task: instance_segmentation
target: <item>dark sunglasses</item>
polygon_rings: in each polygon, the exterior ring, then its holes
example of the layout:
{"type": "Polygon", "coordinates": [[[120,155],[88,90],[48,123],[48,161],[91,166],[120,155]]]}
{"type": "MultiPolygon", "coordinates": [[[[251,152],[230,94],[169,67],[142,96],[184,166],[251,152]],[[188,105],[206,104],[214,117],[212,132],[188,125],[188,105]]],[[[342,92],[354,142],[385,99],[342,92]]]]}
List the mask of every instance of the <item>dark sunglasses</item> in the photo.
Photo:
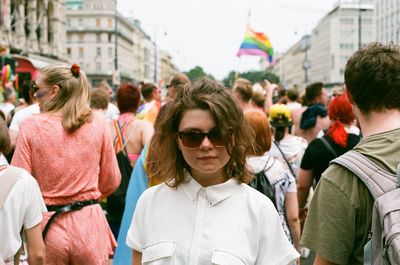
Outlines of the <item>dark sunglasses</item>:
{"type": "Polygon", "coordinates": [[[219,129],[215,128],[206,133],[198,131],[184,131],[178,132],[178,135],[181,140],[183,145],[188,148],[195,148],[199,147],[202,143],[205,137],[207,137],[210,142],[215,146],[218,147],[222,147],[226,145],[227,141],[227,140],[221,133],[219,129]]]}

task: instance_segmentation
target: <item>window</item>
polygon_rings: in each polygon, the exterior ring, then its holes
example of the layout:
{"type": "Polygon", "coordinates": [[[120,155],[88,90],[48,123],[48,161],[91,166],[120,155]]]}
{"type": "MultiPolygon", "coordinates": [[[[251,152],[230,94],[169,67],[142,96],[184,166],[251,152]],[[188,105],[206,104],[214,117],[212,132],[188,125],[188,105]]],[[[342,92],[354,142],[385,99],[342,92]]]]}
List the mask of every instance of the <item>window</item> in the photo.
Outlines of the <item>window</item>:
{"type": "Polygon", "coordinates": [[[101,63],[96,63],[96,72],[101,72],[101,63]]]}
{"type": "Polygon", "coordinates": [[[354,44],[350,43],[340,43],[340,49],[343,50],[353,50],[354,48],[354,44]]]}
{"type": "Polygon", "coordinates": [[[79,47],[79,57],[82,58],[84,57],[84,48],[83,47],[79,47]]]}
{"type": "Polygon", "coordinates": [[[112,35],[110,32],[108,35],[108,42],[111,43],[112,41],[112,35]]]}
{"type": "Polygon", "coordinates": [[[112,26],[113,22],[112,24],[113,21],[110,17],[108,20],[108,27],[111,28],[112,28],[112,26]]]}
{"type": "Polygon", "coordinates": [[[67,49],[67,55],[70,56],[71,56],[71,49],[69,46],[67,49]]]}
{"type": "Polygon", "coordinates": [[[78,20],[78,25],[79,27],[83,27],[83,20],[84,19],[80,18],[78,20]]]}
{"type": "Polygon", "coordinates": [[[96,27],[100,27],[101,23],[100,22],[100,18],[96,18],[96,27]]]}
{"type": "Polygon", "coordinates": [[[346,25],[350,25],[354,24],[354,19],[352,18],[340,18],[340,24],[346,25]]]}
{"type": "Polygon", "coordinates": [[[101,34],[99,33],[96,34],[96,39],[97,43],[100,43],[101,41],[101,34]]]}
{"type": "Polygon", "coordinates": [[[113,48],[109,47],[108,50],[108,57],[112,57],[113,53],[113,48]]]}
{"type": "Polygon", "coordinates": [[[84,34],[82,33],[80,34],[79,35],[79,43],[82,43],[84,39],[84,34]]]}
{"type": "Polygon", "coordinates": [[[102,48],[98,47],[96,49],[96,56],[101,56],[101,49],[102,48]]]}
{"type": "Polygon", "coordinates": [[[66,24],[68,28],[71,27],[71,19],[67,19],[67,23],[66,24]]]}

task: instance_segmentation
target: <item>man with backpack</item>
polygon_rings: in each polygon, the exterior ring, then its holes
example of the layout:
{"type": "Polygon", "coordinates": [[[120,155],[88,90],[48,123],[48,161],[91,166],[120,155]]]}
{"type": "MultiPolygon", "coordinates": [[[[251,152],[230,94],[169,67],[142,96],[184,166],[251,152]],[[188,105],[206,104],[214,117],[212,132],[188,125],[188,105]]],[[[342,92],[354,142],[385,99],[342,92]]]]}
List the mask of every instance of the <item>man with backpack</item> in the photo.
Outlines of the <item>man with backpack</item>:
{"type": "MultiPolygon", "coordinates": [[[[387,228],[382,228],[386,220],[375,217],[381,214],[382,208],[378,201],[386,198],[378,196],[383,194],[390,195],[389,190],[396,188],[396,175],[397,167],[400,161],[400,51],[398,47],[392,44],[388,45],[373,43],[355,53],[348,61],[345,71],[345,79],[346,91],[360,125],[363,136],[363,140],[351,151],[353,156],[346,154],[333,162],[323,174],[312,200],[303,233],[301,244],[317,253],[314,265],[344,264],[355,265],[364,263],[364,259],[368,259],[370,254],[364,253],[364,248],[371,239],[373,245],[372,250],[372,264],[383,264],[385,254],[386,249],[382,242],[386,244],[396,252],[396,246],[390,246],[388,238],[383,232],[387,228]],[[363,181],[363,167],[371,169],[363,181]],[[362,165],[359,154],[366,158],[367,163],[362,165]],[[353,173],[354,168],[362,168],[357,174],[353,173]],[[378,189],[374,188],[379,186],[387,188],[378,189]],[[374,201],[378,197],[374,207],[374,201]],[[374,186],[375,181],[378,186],[374,186]],[[368,187],[365,182],[369,183],[368,187]]],[[[387,261],[391,264],[400,264],[391,257],[387,261]]],[[[399,209],[400,202],[391,200],[392,204],[399,209]]],[[[385,205],[390,205],[389,200],[385,205]]]]}

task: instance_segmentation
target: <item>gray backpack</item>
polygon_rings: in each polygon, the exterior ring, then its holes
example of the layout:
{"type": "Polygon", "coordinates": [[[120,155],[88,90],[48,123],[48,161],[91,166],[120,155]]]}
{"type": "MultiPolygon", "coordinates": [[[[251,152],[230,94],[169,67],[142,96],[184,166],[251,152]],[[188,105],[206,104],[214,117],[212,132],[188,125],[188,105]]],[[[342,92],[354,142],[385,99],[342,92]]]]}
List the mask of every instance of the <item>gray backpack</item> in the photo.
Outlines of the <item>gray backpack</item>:
{"type": "Polygon", "coordinates": [[[350,151],[330,162],[332,163],[339,164],[355,174],[365,183],[375,200],[373,210],[371,230],[371,239],[366,245],[364,249],[364,264],[383,265],[387,265],[400,264],[400,172],[400,163],[397,168],[397,176],[383,170],[378,167],[362,154],[354,151],[350,151]]]}

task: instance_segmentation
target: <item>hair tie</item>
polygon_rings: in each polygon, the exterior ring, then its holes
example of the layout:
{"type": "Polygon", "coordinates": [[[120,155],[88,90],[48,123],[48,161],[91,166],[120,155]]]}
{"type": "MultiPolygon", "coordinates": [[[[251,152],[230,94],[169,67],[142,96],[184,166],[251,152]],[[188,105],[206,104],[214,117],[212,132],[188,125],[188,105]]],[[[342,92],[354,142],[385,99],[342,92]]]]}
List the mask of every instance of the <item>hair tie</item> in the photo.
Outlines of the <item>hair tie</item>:
{"type": "Polygon", "coordinates": [[[71,67],[71,70],[72,74],[75,78],[79,78],[80,76],[80,66],[78,64],[74,63],[71,67]]]}

